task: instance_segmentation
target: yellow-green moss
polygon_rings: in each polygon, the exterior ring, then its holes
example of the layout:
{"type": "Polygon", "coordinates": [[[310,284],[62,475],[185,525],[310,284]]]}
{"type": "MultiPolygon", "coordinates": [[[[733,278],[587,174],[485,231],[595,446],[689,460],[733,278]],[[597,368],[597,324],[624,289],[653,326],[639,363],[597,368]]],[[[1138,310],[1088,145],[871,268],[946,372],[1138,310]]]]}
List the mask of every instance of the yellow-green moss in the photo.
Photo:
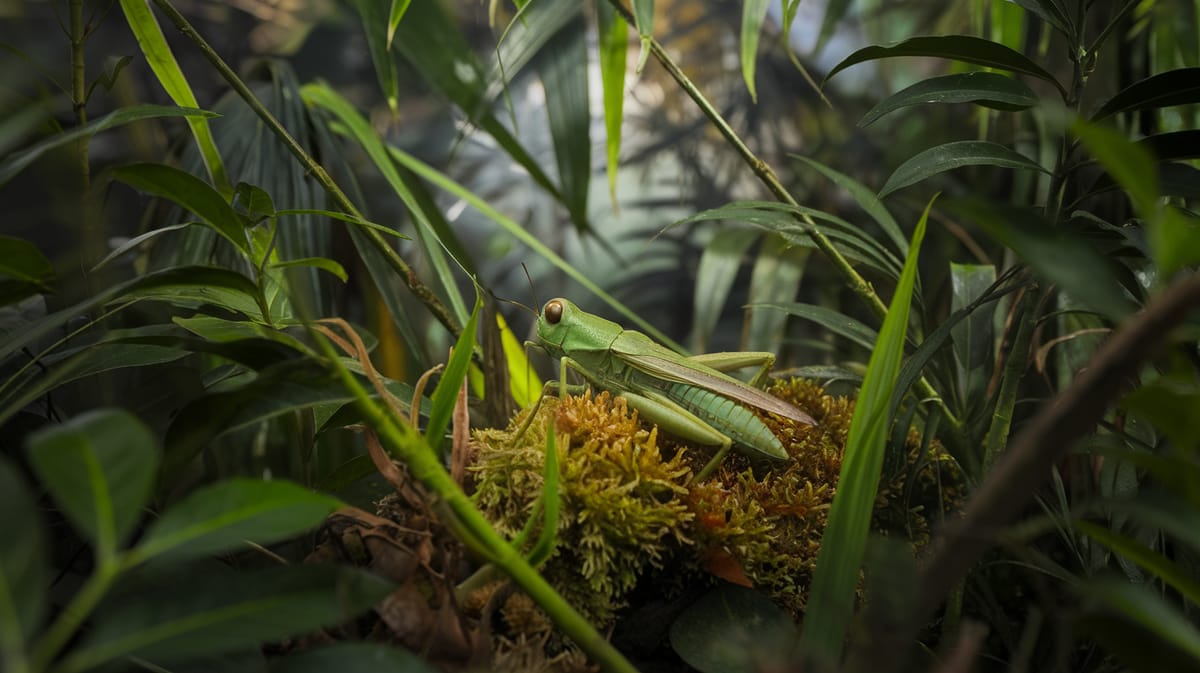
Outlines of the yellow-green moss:
{"type": "MultiPolygon", "coordinates": [[[[548,579],[598,625],[610,624],[638,579],[661,570],[662,585],[713,574],[729,580],[751,583],[797,614],[803,611],[821,537],[834,493],[854,404],[850,398],[830,396],[815,383],[795,379],[773,383],[770,392],[810,413],[819,423],[811,427],[764,414],[764,418],[792,457],[787,463],[755,464],[735,453],[703,483],[687,483],[712,453],[710,448],[681,448],[659,437],[655,428],[642,425],[621,400],[605,393],[547,401],[523,436],[514,437],[525,415],[519,416],[508,429],[477,432],[478,460],[474,466],[479,506],[510,537],[524,527],[540,490],[547,419],[553,419],[561,438],[559,449],[563,509],[556,552],[542,569],[548,579]]],[[[935,439],[923,454],[920,435],[910,431],[901,468],[883,475],[874,523],[877,530],[909,539],[915,548],[927,542],[930,525],[945,510],[956,508],[964,488],[956,465],[935,439]]]]}

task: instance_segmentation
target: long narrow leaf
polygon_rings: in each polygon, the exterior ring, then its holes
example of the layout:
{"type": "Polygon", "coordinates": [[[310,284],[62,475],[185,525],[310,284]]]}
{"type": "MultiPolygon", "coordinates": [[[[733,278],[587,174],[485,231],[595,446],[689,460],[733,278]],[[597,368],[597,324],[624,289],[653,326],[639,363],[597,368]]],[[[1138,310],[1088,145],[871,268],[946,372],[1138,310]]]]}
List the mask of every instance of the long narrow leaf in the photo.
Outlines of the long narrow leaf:
{"type": "Polygon", "coordinates": [[[973,71],[922,80],[877,103],[859,122],[859,126],[868,126],[889,113],[905,107],[923,104],[973,103],[986,107],[1003,110],[1018,110],[1030,108],[1038,103],[1038,99],[1033,91],[1020,80],[996,73],[980,71],[973,71]]]}
{"type": "Polygon", "coordinates": [[[894,387],[903,357],[909,313],[917,272],[917,261],[932,201],[917,224],[902,274],[868,365],[851,423],[837,488],[818,555],[801,641],[807,650],[827,661],[838,661],[851,618],[884,456],[894,387]]]}
{"type": "Polygon", "coordinates": [[[46,138],[24,150],[6,157],[0,164],[0,186],[4,185],[22,170],[47,152],[51,150],[110,129],[136,121],[157,118],[180,117],[209,119],[219,115],[213,112],[192,108],[154,105],[143,105],[117,110],[84,125],[46,138]]]}
{"type": "Polygon", "coordinates": [[[430,447],[437,455],[453,414],[457,397],[466,377],[475,343],[478,320],[483,302],[478,298],[469,320],[460,335],[445,369],[431,398],[432,406],[426,433],[426,440],[430,447]]]}
{"type": "Polygon", "coordinates": [[[743,6],[740,41],[741,45],[740,54],[742,76],[753,101],[757,102],[757,96],[755,84],[755,75],[758,47],[761,30],[768,8],[769,0],[747,0],[743,6]]]}
{"type": "Polygon", "coordinates": [[[628,50],[628,26],[623,17],[619,16],[608,2],[598,2],[597,9],[599,28],[599,62],[603,95],[606,135],[606,166],[610,197],[615,211],[617,205],[617,176],[623,117],[623,109],[627,54],[628,50]]]}
{"type": "Polygon", "coordinates": [[[398,11],[401,17],[407,6],[398,9],[399,2],[392,1],[389,7],[384,5],[390,0],[354,0],[354,5],[361,19],[367,45],[380,87],[390,109],[395,115],[398,111],[399,85],[395,62],[389,51],[396,27],[399,23],[399,17],[393,22],[390,15],[398,11]]]}
{"type": "Polygon", "coordinates": [[[249,256],[250,250],[246,234],[246,224],[222,195],[202,180],[182,170],[162,164],[140,163],[112,169],[115,178],[149,194],[168,199],[196,215],[204,222],[229,241],[242,253],[249,256]]]}
{"type": "MultiPolygon", "coordinates": [[[[146,0],[120,0],[121,7],[142,51],[159,82],[174,102],[182,108],[199,108],[196,98],[182,70],[179,66],[146,0]]],[[[207,117],[188,116],[188,122],[213,185],[222,194],[232,193],[232,189],[225,167],[209,126],[207,117]]]]}
{"type": "Polygon", "coordinates": [[[904,162],[895,170],[879,193],[880,198],[942,172],[966,166],[985,165],[1034,170],[1049,174],[1048,170],[1017,152],[1003,145],[987,141],[955,141],[930,148],[918,153],[904,162]]]}
{"type": "Polygon", "coordinates": [[[563,198],[572,220],[580,231],[588,230],[588,196],[592,170],[591,162],[590,115],[588,80],[579,74],[587,71],[586,23],[580,14],[550,38],[538,60],[538,68],[545,92],[546,109],[563,198]]]}

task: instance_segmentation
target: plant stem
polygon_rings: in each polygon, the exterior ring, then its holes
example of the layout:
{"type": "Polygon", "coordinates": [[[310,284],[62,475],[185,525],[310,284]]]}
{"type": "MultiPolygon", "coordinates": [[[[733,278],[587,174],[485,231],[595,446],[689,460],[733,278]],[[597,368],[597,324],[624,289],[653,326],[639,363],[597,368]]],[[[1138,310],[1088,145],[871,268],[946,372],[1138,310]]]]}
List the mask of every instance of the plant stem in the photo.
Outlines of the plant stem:
{"type": "Polygon", "coordinates": [[[47,631],[36,643],[31,658],[33,671],[44,672],[64,646],[68,643],[84,620],[90,615],[120,572],[122,565],[119,560],[110,559],[99,564],[85,583],[63,610],[47,631]]]}
{"type": "MultiPolygon", "coordinates": [[[[177,9],[167,0],[152,0],[154,5],[164,12],[179,31],[196,45],[204,56],[272,132],[322,186],[330,197],[344,213],[360,220],[366,219],[326,171],[299,143],[255,96],[241,79],[177,9]]],[[[375,229],[364,227],[363,232],[371,242],[384,256],[392,268],[409,289],[430,311],[455,339],[461,334],[462,326],[431,289],[421,282],[413,270],[375,229]]]]}
{"type": "Polygon", "coordinates": [[[1013,310],[1017,324],[1014,338],[1005,364],[992,422],[986,436],[984,448],[984,475],[1006,447],[1011,426],[1013,414],[1021,377],[1028,365],[1028,354],[1035,321],[1034,310],[1035,303],[1034,292],[1027,288],[1016,304],[1013,310]]]}
{"type": "MultiPolygon", "coordinates": [[[[84,20],[84,0],[69,0],[69,38],[71,49],[71,92],[72,106],[76,123],[81,127],[87,123],[87,92],[85,50],[87,30],[84,20]]],[[[84,135],[77,142],[81,188],[79,223],[81,230],[80,266],[85,279],[92,264],[103,256],[103,238],[92,210],[88,205],[90,185],[89,135],[84,135]]]]}
{"type": "Polygon", "coordinates": [[[460,531],[470,538],[464,542],[485,554],[493,565],[503,571],[540,606],[560,630],[609,673],[637,673],[636,668],[577,611],[495,530],[453,479],[421,436],[408,426],[397,422],[369,397],[361,385],[339,361],[328,340],[314,331],[315,340],[327,356],[327,360],[336,370],[346,388],[353,393],[360,411],[388,449],[407,465],[411,476],[423,484],[440,501],[438,510],[457,520],[450,528],[460,531]]]}
{"type": "MultiPolygon", "coordinates": [[[[743,159],[754,173],[773,195],[782,202],[797,208],[801,205],[782,184],[769,164],[757,157],[732,128],[719,112],[663,49],[656,39],[650,38],[649,43],[651,53],[696,104],[702,112],[743,159]]],[[[874,291],[870,283],[863,278],[825,235],[818,229],[814,220],[807,213],[799,213],[798,217],[816,246],[831,260],[835,267],[846,279],[852,291],[859,295],[880,320],[887,315],[887,306],[874,291]]],[[[961,434],[962,423],[950,410],[942,397],[922,375],[916,383],[921,395],[934,400],[949,423],[954,434],[961,434]]],[[[621,4],[620,0],[608,0],[630,25],[636,23],[632,13],[621,4]]]]}

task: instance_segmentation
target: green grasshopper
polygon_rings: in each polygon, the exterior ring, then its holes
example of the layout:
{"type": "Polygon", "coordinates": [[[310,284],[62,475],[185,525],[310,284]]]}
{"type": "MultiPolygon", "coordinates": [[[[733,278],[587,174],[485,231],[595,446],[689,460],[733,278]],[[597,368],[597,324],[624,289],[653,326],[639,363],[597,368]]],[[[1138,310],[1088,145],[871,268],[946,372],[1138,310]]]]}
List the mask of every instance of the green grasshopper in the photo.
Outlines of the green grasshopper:
{"type": "Polygon", "coordinates": [[[621,397],[643,417],[669,433],[701,445],[718,447],[718,451],[695,478],[703,481],[723,460],[734,445],[748,456],[783,460],[790,458],[780,441],[750,408],[760,409],[804,424],[815,425],[816,421],[803,411],[759,389],[774,362],[773,354],[760,352],[720,353],[687,357],[675,353],[641,333],[625,329],[612,321],[584,312],[567,299],[557,298],[547,301],[537,319],[538,345],[552,357],[561,359],[560,386],[565,384],[566,368],[573,369],[593,385],[621,397]],[[761,367],[749,385],[722,372],[757,365],[761,367]]]}

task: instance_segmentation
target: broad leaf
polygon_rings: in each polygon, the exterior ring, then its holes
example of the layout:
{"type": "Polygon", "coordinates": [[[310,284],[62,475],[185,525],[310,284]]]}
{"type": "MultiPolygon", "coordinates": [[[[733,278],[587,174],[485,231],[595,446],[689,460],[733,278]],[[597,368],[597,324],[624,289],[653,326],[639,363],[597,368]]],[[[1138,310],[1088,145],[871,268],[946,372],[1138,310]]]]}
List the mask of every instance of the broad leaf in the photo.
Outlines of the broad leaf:
{"type": "Polygon", "coordinates": [[[160,458],[156,439],[142,422],[126,411],[117,409],[99,409],[41,431],[31,437],[28,444],[30,463],[63,512],[81,533],[95,543],[98,557],[103,563],[111,560],[133,530],[151,494],[160,458]]]}
{"type": "MultiPolygon", "coordinates": [[[[578,230],[588,230],[588,195],[592,172],[590,127],[591,118],[587,77],[579,76],[587,70],[587,25],[582,16],[578,15],[552,36],[536,60],[546,98],[545,103],[564,203],[578,230]]],[[[546,6],[554,3],[539,3],[546,6]]]]}
{"type": "Polygon", "coordinates": [[[236,550],[244,547],[247,541],[265,545],[293,537],[314,527],[341,505],[338,500],[287,482],[243,479],[231,479],[198,490],[170,507],[150,528],[131,554],[140,562],[163,555],[175,561],[236,550]]]}
{"type": "Polygon", "coordinates": [[[392,584],[375,576],[347,567],[288,565],[250,572],[199,575],[172,587],[128,597],[102,615],[80,645],[60,664],[63,671],[82,671],[124,655],[178,661],[202,655],[214,655],[285,638],[352,619],[392,592],[392,584]]]}
{"type": "Polygon", "coordinates": [[[672,624],[670,630],[670,645],[688,665],[703,673],[750,673],[785,664],[790,658],[796,637],[796,627],[787,613],[761,594],[753,590],[730,584],[722,584],[708,592],[684,611],[672,624]]]}
{"type": "Polygon", "coordinates": [[[223,196],[207,183],[185,171],[163,164],[141,163],[119,167],[112,170],[114,178],[146,193],[168,199],[194,214],[246,255],[250,254],[245,223],[223,196]]]}
{"type": "Polygon", "coordinates": [[[922,80],[879,102],[859,121],[859,126],[868,126],[890,112],[909,106],[925,104],[972,103],[991,108],[1003,110],[1018,110],[1030,108],[1039,102],[1032,89],[1019,80],[997,73],[974,71],[922,80]]]}
{"type": "Polygon", "coordinates": [[[1200,103],[1200,67],[1178,69],[1160,73],[1134,83],[1119,92],[1100,107],[1092,117],[1092,121],[1098,121],[1110,116],[1126,112],[1200,103]]]}
{"type": "MultiPolygon", "coordinates": [[[[953,350],[961,409],[968,410],[974,405],[980,404],[987,398],[986,389],[992,374],[994,341],[993,312],[979,310],[972,313],[967,318],[952,329],[953,350]]],[[[989,291],[996,278],[995,267],[991,265],[973,265],[950,263],[950,270],[952,291],[951,300],[951,312],[962,310],[974,304],[989,291]]]]}
{"type": "Polygon", "coordinates": [[[1110,261],[1098,252],[1088,240],[1051,227],[1040,214],[1032,210],[977,200],[947,200],[947,208],[980,224],[994,237],[1015,252],[1042,277],[1060,286],[1068,295],[1109,317],[1118,318],[1132,312],[1134,305],[1113,273],[1109,271],[1110,261]]]}
{"type": "Polygon", "coordinates": [[[25,644],[39,628],[46,608],[49,564],[46,554],[43,522],[33,497],[15,469],[7,460],[0,460],[0,511],[4,512],[5,525],[4,538],[0,546],[0,663],[6,671],[18,670],[24,662],[25,644]]]}
{"type": "Polygon", "coordinates": [[[918,153],[904,162],[895,170],[879,193],[880,199],[895,191],[914,184],[939,173],[965,166],[982,165],[1035,170],[1045,173],[1050,173],[1034,161],[1005,146],[987,141],[956,141],[933,147],[918,153]]]}
{"type": "Polygon", "coordinates": [[[887,45],[874,45],[857,50],[836,65],[826,76],[822,85],[842,70],[856,64],[877,59],[907,56],[935,57],[975,64],[1034,76],[1054,84],[1066,98],[1067,92],[1051,73],[1020,53],[1004,45],[981,38],[962,35],[944,36],[922,36],[887,45]]]}
{"type": "Polygon", "coordinates": [[[53,267],[49,261],[33,243],[19,238],[0,235],[0,306],[11,304],[37,294],[49,292],[55,275],[53,267]]]}

